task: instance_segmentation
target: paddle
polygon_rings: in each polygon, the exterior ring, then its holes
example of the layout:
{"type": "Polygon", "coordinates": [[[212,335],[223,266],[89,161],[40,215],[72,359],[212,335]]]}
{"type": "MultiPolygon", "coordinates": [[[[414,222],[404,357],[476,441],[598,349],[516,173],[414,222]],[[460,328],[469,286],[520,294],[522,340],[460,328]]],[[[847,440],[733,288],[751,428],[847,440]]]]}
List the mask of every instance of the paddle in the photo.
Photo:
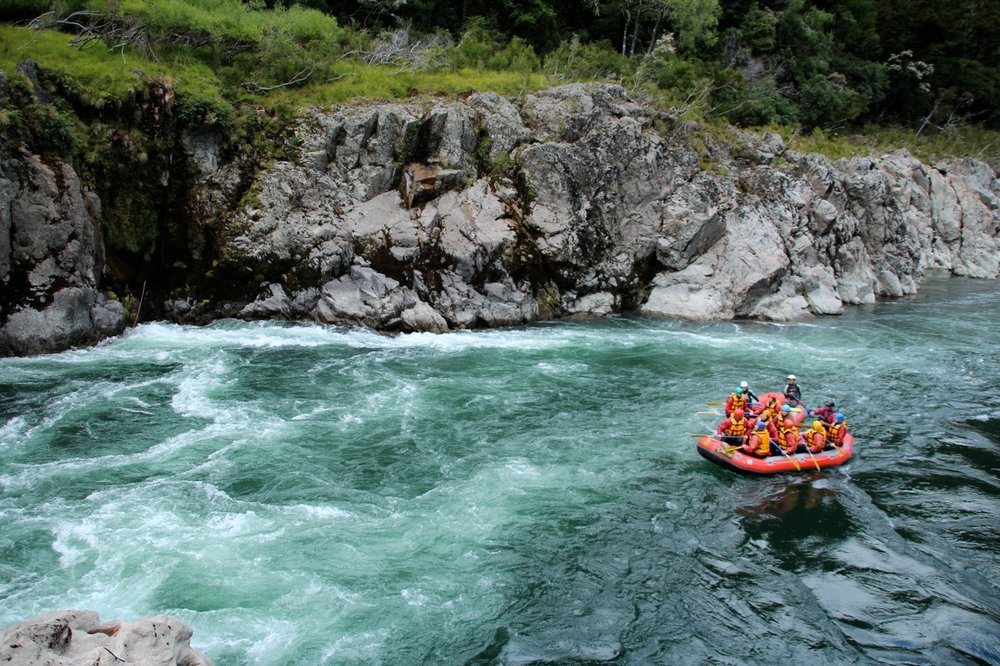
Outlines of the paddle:
{"type": "Polygon", "coordinates": [[[815,456],[811,450],[809,448],[808,444],[806,444],[806,450],[809,454],[813,462],[816,467],[817,471],[821,471],[821,469],[815,456]]]}
{"type": "Polygon", "coordinates": [[[795,467],[797,471],[801,471],[801,468],[797,460],[792,458],[789,454],[784,451],[783,447],[781,447],[779,442],[776,447],[782,454],[792,462],[795,467]]]}
{"type": "MultiPolygon", "coordinates": [[[[715,450],[717,452],[728,457],[732,457],[733,453],[743,445],[736,444],[738,445],[729,445],[715,450]]],[[[692,434],[688,436],[701,438],[704,437],[708,437],[717,438],[721,436],[714,434],[692,434]]]]}
{"type": "MultiPolygon", "coordinates": [[[[833,448],[839,452],[842,452],[842,448],[835,443],[828,437],[826,443],[833,447],[833,448]]],[[[810,428],[807,426],[800,426],[800,430],[806,431],[810,428]]]]}
{"type": "Polygon", "coordinates": [[[724,406],[725,402],[714,401],[710,401],[705,403],[706,405],[711,406],[724,406]]]}
{"type": "Polygon", "coordinates": [[[742,447],[739,445],[730,445],[732,446],[727,446],[721,449],[717,449],[717,452],[721,453],[721,454],[731,458],[737,450],[742,447]]]}
{"type": "Polygon", "coordinates": [[[721,413],[717,411],[700,411],[696,414],[703,415],[721,415],[721,413]]]}

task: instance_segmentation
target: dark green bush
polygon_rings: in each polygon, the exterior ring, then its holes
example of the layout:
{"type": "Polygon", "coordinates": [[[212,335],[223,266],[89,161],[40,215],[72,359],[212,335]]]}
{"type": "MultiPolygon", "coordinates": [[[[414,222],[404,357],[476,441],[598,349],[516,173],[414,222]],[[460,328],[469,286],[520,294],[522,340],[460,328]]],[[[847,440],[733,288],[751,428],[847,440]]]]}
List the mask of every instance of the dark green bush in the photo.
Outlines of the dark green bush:
{"type": "Polygon", "coordinates": [[[452,50],[450,54],[452,66],[456,69],[465,68],[487,69],[497,53],[502,49],[505,41],[503,35],[498,31],[489,27],[486,21],[481,19],[477,19],[470,22],[459,42],[452,50]]]}
{"type": "Polygon", "coordinates": [[[637,68],[636,60],[621,55],[608,42],[582,43],[576,35],[564,42],[544,58],[544,69],[546,73],[559,77],[580,80],[620,79],[632,76],[637,68]]]}
{"type": "Polygon", "coordinates": [[[799,90],[798,104],[800,120],[805,128],[842,126],[855,120],[867,110],[867,99],[847,85],[845,77],[839,74],[823,76],[817,74],[804,83],[799,90]]]}

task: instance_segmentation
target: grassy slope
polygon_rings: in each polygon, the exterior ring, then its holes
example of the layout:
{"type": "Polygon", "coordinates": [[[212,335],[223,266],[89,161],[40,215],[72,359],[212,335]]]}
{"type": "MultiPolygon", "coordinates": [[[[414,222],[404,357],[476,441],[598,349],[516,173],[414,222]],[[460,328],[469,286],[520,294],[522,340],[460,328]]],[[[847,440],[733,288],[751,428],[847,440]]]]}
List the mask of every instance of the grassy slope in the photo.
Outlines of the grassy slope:
{"type": "MultiPolygon", "coordinates": [[[[289,117],[304,108],[365,100],[395,100],[420,96],[462,94],[485,89],[516,97],[558,83],[540,72],[441,67],[408,72],[397,66],[372,66],[340,56],[358,36],[337,26],[333,19],[309,10],[246,11],[236,0],[207,0],[200,10],[181,0],[160,0],[159,4],[129,0],[120,5],[134,20],[147,22],[151,33],[167,34],[179,30],[212,35],[217,45],[211,49],[171,45],[156,59],[134,49],[109,50],[99,41],[82,50],[71,45],[72,35],[51,30],[37,31],[0,24],[0,67],[10,79],[18,62],[31,58],[44,70],[56,73],[80,104],[99,110],[110,105],[127,105],[145,86],[143,76],[167,83],[176,91],[179,109],[191,122],[231,120],[235,108],[250,102],[289,117]],[[249,94],[240,83],[240,66],[253,69],[254,60],[245,57],[220,62],[219,54],[229,45],[257,43],[258,61],[286,58],[293,69],[297,58],[317,67],[318,74],[297,86],[279,87],[265,94],[249,94]]],[[[955,156],[976,156],[1000,168],[1000,133],[962,125],[944,132],[929,131],[919,134],[902,128],[870,127],[859,133],[842,136],[817,131],[803,136],[793,127],[769,128],[782,134],[791,147],[836,158],[905,148],[926,161],[955,156]]],[[[695,108],[687,113],[696,120],[707,121],[695,108]]],[[[0,129],[6,120],[5,110],[0,109],[0,129]]]]}

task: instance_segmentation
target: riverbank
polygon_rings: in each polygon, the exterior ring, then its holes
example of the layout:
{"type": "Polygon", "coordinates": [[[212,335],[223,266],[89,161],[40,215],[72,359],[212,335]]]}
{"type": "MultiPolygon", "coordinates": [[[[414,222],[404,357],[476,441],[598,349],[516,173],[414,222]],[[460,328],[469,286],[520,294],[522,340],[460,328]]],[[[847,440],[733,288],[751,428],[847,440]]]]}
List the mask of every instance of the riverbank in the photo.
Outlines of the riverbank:
{"type": "MultiPolygon", "coordinates": [[[[927,270],[994,280],[1000,273],[1000,182],[987,164],[973,160],[927,165],[904,153],[839,160],[789,151],[778,134],[712,133],[648,107],[618,86],[574,84],[510,100],[491,93],[393,104],[355,104],[315,110],[301,118],[270,159],[254,163],[231,153],[217,127],[186,128],[180,135],[160,189],[128,200],[129,210],[169,200],[170,214],[128,233],[109,224],[126,199],[104,200],[64,161],[6,151],[0,160],[0,195],[10,215],[6,223],[9,259],[0,265],[4,282],[0,354],[32,354],[95,342],[144,319],[201,324],[223,318],[301,320],[366,326],[385,331],[444,331],[635,311],[660,316],[713,322],[745,318],[784,321],[842,312],[844,307],[914,293],[927,270]],[[113,285],[132,290],[127,296],[108,290],[113,285]]],[[[144,112],[170,116],[170,90],[161,86],[144,112]]]]}

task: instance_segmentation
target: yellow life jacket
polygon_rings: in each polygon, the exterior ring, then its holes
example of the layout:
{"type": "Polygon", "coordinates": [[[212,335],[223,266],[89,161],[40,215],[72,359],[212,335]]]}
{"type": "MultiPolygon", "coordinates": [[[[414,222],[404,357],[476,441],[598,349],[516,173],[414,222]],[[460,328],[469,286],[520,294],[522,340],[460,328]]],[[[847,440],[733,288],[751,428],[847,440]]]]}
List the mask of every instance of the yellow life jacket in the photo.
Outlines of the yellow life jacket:
{"type": "Polygon", "coordinates": [[[765,428],[760,430],[756,430],[753,434],[759,437],[759,443],[757,447],[754,451],[755,454],[764,457],[770,455],[770,438],[767,429],[765,428]]]}
{"type": "Polygon", "coordinates": [[[747,423],[746,419],[737,420],[735,419],[731,419],[729,424],[724,433],[729,436],[742,436],[746,434],[747,430],[747,423]]]}
{"type": "Polygon", "coordinates": [[[745,395],[741,394],[737,394],[733,393],[730,397],[731,401],[731,406],[730,413],[735,411],[737,409],[741,409],[746,410],[747,404],[747,400],[745,395]]]}

